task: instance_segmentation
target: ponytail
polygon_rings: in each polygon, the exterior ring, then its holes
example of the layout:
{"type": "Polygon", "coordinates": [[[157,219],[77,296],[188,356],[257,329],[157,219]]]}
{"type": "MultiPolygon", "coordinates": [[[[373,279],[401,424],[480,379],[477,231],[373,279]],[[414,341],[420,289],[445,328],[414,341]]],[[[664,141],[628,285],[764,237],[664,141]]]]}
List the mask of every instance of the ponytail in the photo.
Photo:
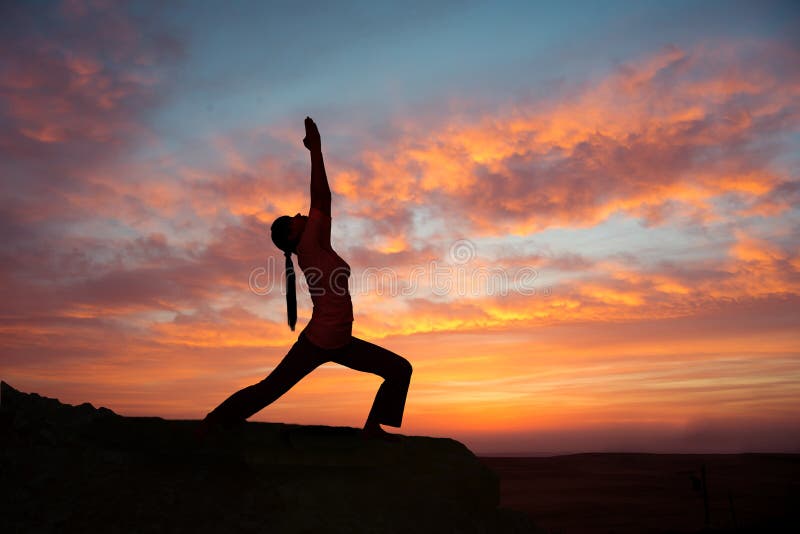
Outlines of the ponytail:
{"type": "Polygon", "coordinates": [[[288,323],[292,331],[294,331],[297,320],[297,307],[296,298],[295,275],[290,251],[285,251],[285,275],[287,284],[286,291],[286,299],[287,307],[288,323]]]}
{"type": "Polygon", "coordinates": [[[296,298],[295,275],[291,255],[297,244],[289,241],[288,238],[290,232],[291,220],[290,216],[281,216],[274,221],[271,227],[271,238],[273,242],[278,248],[284,252],[285,260],[286,298],[287,307],[288,323],[293,332],[297,321],[297,307],[296,298]]]}

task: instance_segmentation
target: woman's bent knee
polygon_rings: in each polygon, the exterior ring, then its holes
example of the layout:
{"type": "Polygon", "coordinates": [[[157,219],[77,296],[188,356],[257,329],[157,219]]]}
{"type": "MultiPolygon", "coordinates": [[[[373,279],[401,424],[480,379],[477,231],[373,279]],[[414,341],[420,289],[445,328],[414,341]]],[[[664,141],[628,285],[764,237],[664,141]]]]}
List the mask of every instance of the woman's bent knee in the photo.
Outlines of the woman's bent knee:
{"type": "Polygon", "coordinates": [[[409,361],[402,357],[398,355],[398,368],[397,373],[405,378],[410,378],[411,374],[412,374],[413,370],[412,366],[409,361]]]}

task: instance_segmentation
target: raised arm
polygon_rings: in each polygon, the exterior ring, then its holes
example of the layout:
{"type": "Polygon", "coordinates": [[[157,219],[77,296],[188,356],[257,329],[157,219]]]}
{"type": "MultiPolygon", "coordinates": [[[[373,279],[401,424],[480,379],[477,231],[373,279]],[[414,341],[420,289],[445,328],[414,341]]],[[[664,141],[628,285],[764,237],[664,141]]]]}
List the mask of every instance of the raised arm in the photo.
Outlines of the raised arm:
{"type": "Polygon", "coordinates": [[[311,161],[311,182],[310,186],[311,202],[311,208],[317,208],[327,215],[331,217],[331,193],[326,174],[324,164],[321,148],[321,138],[317,126],[310,117],[306,117],[305,122],[306,137],[302,141],[310,153],[311,161]]]}

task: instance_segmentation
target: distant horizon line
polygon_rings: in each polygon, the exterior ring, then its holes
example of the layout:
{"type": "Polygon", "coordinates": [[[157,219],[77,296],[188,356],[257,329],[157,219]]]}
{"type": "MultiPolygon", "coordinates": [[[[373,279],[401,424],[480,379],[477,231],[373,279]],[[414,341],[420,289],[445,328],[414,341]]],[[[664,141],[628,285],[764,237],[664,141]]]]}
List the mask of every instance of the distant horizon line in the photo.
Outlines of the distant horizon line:
{"type": "Polygon", "coordinates": [[[662,452],[640,451],[580,451],[558,452],[551,451],[513,452],[482,451],[484,452],[473,451],[474,455],[480,458],[542,458],[562,456],[591,455],[665,455],[674,456],[710,456],[767,455],[800,456],[800,451],[787,452],[785,451],[754,451],[732,452],[662,452]]]}

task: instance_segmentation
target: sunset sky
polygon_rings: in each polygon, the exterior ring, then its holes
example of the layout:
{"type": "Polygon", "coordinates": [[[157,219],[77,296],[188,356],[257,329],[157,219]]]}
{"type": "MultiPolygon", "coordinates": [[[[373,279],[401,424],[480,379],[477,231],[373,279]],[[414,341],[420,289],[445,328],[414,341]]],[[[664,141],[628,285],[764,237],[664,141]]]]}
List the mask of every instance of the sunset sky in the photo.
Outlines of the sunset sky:
{"type": "MultiPolygon", "coordinates": [[[[377,8],[373,2],[155,2],[34,2],[0,3],[0,378],[17,388],[76,404],[88,401],[123,414],[199,419],[237,389],[261,380],[282,358],[312,314],[307,285],[298,286],[298,331],[287,327],[281,254],[268,237],[275,216],[309,211],[309,163],[301,138],[306,114],[319,124],[333,198],[333,247],[352,266],[353,334],[405,356],[415,367],[401,433],[458,438],[478,454],[595,451],[712,452],[765,451],[800,452],[800,54],[800,8],[796,2],[401,2],[377,8]]],[[[250,420],[361,427],[381,379],[327,363],[250,420]]]]}

